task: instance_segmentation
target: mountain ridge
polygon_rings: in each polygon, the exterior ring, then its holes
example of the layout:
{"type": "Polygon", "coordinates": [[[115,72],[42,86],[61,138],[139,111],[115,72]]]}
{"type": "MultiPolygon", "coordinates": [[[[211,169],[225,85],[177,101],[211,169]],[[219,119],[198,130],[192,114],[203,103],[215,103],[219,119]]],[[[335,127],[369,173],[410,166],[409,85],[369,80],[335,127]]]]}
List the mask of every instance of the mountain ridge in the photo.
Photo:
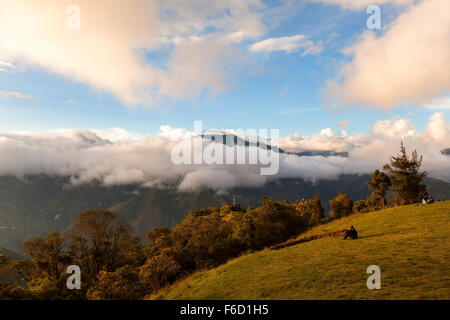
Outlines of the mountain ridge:
{"type": "MultiPolygon", "coordinates": [[[[302,179],[281,179],[270,182],[260,188],[236,188],[224,193],[219,193],[209,189],[203,189],[193,192],[179,192],[175,187],[163,189],[153,188],[140,188],[136,185],[114,186],[106,187],[97,182],[76,186],[68,186],[70,182],[68,177],[53,177],[42,175],[36,175],[20,179],[10,176],[0,177],[0,247],[19,252],[21,243],[31,237],[42,236],[49,231],[68,231],[82,211],[93,209],[106,209],[118,213],[121,218],[133,226],[137,235],[145,240],[145,233],[158,226],[174,226],[186,217],[189,210],[214,206],[220,206],[222,200],[232,204],[234,198],[243,207],[260,205],[261,196],[268,195],[277,200],[286,200],[293,202],[302,198],[312,198],[318,188],[321,195],[322,204],[327,211],[329,210],[328,200],[334,198],[339,190],[350,195],[353,200],[365,199],[370,193],[365,181],[370,180],[370,175],[342,175],[336,180],[306,181],[302,179]]],[[[426,183],[435,199],[450,199],[450,184],[440,180],[427,178],[426,183]]]]}

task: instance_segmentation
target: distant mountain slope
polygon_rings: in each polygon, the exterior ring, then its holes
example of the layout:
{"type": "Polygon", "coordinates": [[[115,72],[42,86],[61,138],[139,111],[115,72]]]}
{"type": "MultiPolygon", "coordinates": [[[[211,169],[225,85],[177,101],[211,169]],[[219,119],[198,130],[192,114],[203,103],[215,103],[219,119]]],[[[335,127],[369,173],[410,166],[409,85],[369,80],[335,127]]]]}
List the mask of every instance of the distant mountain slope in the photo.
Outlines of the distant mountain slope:
{"type": "Polygon", "coordinates": [[[394,208],[369,213],[357,214],[312,229],[301,237],[345,229],[354,224],[359,233],[360,239],[344,241],[340,238],[327,238],[304,243],[276,251],[266,250],[235,259],[220,267],[207,271],[201,271],[165,289],[149,298],[154,299],[216,299],[220,300],[263,299],[450,299],[450,289],[448,275],[450,268],[450,200],[425,206],[414,205],[394,208]],[[381,270],[381,290],[368,290],[366,283],[369,276],[366,272],[369,265],[378,265],[381,270]]]}
{"type": "Polygon", "coordinates": [[[249,147],[247,146],[260,147],[269,150],[273,150],[278,152],[282,154],[291,154],[299,156],[307,157],[312,156],[320,156],[329,157],[333,156],[340,157],[347,157],[349,156],[348,152],[337,152],[333,150],[305,150],[297,152],[288,152],[276,146],[269,145],[259,141],[255,138],[251,139],[250,138],[244,139],[232,134],[227,134],[219,133],[217,134],[203,134],[201,137],[207,140],[221,142],[226,145],[230,146],[234,146],[236,145],[249,147]]]}
{"type": "MultiPolygon", "coordinates": [[[[0,246],[20,253],[20,244],[29,237],[40,236],[51,230],[63,231],[69,229],[82,211],[90,209],[109,209],[120,214],[122,218],[134,226],[137,234],[144,239],[146,232],[157,226],[173,226],[184,218],[189,210],[211,206],[219,206],[222,199],[231,204],[234,197],[243,207],[260,205],[262,195],[270,195],[276,200],[287,200],[292,202],[301,198],[310,198],[314,196],[316,189],[320,190],[323,206],[328,209],[328,200],[336,196],[338,189],[349,194],[352,199],[365,199],[370,192],[365,183],[371,178],[367,175],[345,175],[336,180],[320,181],[316,183],[307,182],[302,179],[283,179],[271,182],[260,188],[237,188],[227,193],[218,193],[206,189],[190,193],[180,193],[175,188],[167,189],[158,189],[152,188],[142,189],[132,185],[107,187],[94,183],[77,186],[68,186],[68,177],[30,176],[23,180],[8,176],[0,177],[0,246]]],[[[450,199],[450,184],[436,179],[428,179],[427,183],[435,199],[450,199]]]]}

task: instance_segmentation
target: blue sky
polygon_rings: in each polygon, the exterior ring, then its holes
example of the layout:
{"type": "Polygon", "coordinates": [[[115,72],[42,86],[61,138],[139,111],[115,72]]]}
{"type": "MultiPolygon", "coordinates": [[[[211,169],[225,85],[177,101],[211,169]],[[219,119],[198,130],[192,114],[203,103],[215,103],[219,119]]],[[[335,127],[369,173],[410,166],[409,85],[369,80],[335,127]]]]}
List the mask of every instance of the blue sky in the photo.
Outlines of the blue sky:
{"type": "MultiPolygon", "coordinates": [[[[449,116],[449,109],[444,106],[440,110],[423,107],[428,101],[448,95],[449,90],[441,86],[432,93],[405,103],[378,107],[377,101],[369,108],[366,103],[344,102],[326,93],[327,81],[335,79],[343,66],[352,63],[352,56],[344,55],[341,51],[360,42],[360,35],[369,32],[374,33],[374,43],[390,32],[390,24],[410,10],[410,6],[398,6],[386,4],[381,7],[383,30],[368,31],[366,25],[367,15],[365,7],[355,9],[328,3],[340,1],[294,2],[263,1],[261,6],[254,10],[258,12],[261,24],[267,28],[235,43],[225,45],[238,53],[237,63],[232,62],[219,71],[226,73],[226,86],[217,90],[199,84],[198,93],[184,96],[164,94],[155,102],[142,101],[130,103],[114,90],[97,88],[86,80],[90,75],[73,77],[65,71],[79,66],[71,65],[70,58],[56,71],[34,56],[27,56],[15,48],[14,55],[7,51],[3,60],[0,45],[0,60],[11,65],[0,71],[0,97],[0,131],[24,131],[43,132],[60,128],[101,129],[117,127],[141,134],[157,134],[161,125],[192,129],[194,120],[202,120],[207,128],[279,128],[282,136],[298,133],[307,136],[329,127],[337,131],[343,129],[338,126],[338,122],[350,122],[344,129],[350,134],[366,133],[376,121],[395,117],[410,118],[420,129],[424,129],[430,117],[437,111],[449,116]],[[306,42],[294,50],[250,51],[249,46],[267,39],[278,39],[300,35],[314,47],[320,48],[315,53],[304,55],[306,42]],[[339,106],[331,111],[328,105],[339,106]],[[26,99],[11,92],[26,95],[26,99]]],[[[146,65],[167,69],[178,44],[168,44],[143,49],[146,65]]],[[[208,40],[222,41],[226,34],[238,31],[238,23],[235,30],[208,26],[206,22],[203,29],[169,35],[174,39],[178,37],[204,37],[208,40]]],[[[200,21],[227,14],[221,11],[206,17],[181,17],[184,23],[190,19],[200,21]]],[[[172,12],[170,18],[175,20],[179,17],[172,12]]],[[[102,54],[106,56],[112,51],[105,50],[102,54]]],[[[84,8],[81,3],[82,23],[84,8]]],[[[148,90],[159,90],[157,85],[148,90]]],[[[165,17],[160,17],[163,26],[165,17]]]]}

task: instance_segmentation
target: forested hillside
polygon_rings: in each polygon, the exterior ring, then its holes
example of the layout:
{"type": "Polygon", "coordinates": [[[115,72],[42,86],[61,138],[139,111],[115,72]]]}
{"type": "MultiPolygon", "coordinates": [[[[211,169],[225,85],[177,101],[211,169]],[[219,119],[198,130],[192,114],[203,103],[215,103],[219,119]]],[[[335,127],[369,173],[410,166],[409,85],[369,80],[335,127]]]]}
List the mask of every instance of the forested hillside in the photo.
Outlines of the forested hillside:
{"type": "MultiPolygon", "coordinates": [[[[0,246],[15,251],[20,250],[20,244],[26,239],[33,236],[41,236],[50,230],[61,231],[69,229],[82,211],[92,209],[107,209],[119,213],[120,217],[133,226],[138,236],[145,239],[145,233],[157,226],[174,226],[186,217],[189,210],[211,206],[219,206],[222,200],[232,203],[234,197],[243,207],[260,205],[262,195],[267,195],[276,200],[294,201],[301,197],[312,198],[319,189],[326,214],[329,210],[328,201],[336,196],[338,190],[348,194],[353,199],[364,199],[371,193],[366,184],[370,179],[370,175],[345,175],[336,180],[324,180],[313,183],[298,179],[284,179],[273,181],[260,188],[237,188],[225,193],[218,193],[211,190],[201,190],[191,193],[182,193],[174,189],[139,188],[137,185],[105,187],[95,183],[71,187],[67,178],[40,175],[30,176],[22,180],[12,177],[0,177],[0,246]]],[[[450,184],[439,180],[426,178],[425,183],[435,199],[450,199],[450,184]]]]}

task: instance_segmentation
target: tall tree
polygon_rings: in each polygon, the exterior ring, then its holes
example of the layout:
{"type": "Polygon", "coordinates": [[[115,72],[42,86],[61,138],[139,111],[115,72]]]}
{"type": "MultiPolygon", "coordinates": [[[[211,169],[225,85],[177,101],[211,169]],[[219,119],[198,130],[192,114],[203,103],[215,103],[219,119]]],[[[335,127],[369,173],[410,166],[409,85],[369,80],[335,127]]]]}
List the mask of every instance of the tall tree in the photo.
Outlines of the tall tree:
{"type": "Polygon", "coordinates": [[[91,210],[83,212],[75,223],[74,227],[74,231],[70,236],[70,251],[76,258],[76,263],[81,267],[84,272],[84,282],[88,282],[88,286],[94,281],[100,271],[113,272],[118,268],[127,265],[137,265],[143,262],[142,248],[137,237],[133,236],[131,227],[120,220],[117,214],[102,210],[91,210]]]}
{"type": "Polygon", "coordinates": [[[324,210],[321,204],[320,195],[319,190],[316,190],[316,192],[315,196],[313,200],[312,207],[313,210],[310,224],[313,225],[319,224],[321,220],[325,218],[324,210]]]}
{"type": "Polygon", "coordinates": [[[372,173],[371,177],[371,181],[367,182],[369,188],[373,190],[372,194],[369,199],[370,205],[376,209],[384,208],[386,204],[386,194],[391,186],[391,181],[390,177],[383,172],[377,170],[372,173]]]}
{"type": "Polygon", "coordinates": [[[401,142],[400,154],[395,157],[391,157],[390,164],[386,164],[383,169],[388,173],[392,183],[392,190],[394,197],[394,201],[396,205],[410,204],[419,202],[426,191],[426,186],[421,185],[422,179],[428,175],[426,171],[419,172],[422,162],[422,156],[419,157],[416,149],[412,152],[411,157],[408,157],[403,142],[401,142]]]}

